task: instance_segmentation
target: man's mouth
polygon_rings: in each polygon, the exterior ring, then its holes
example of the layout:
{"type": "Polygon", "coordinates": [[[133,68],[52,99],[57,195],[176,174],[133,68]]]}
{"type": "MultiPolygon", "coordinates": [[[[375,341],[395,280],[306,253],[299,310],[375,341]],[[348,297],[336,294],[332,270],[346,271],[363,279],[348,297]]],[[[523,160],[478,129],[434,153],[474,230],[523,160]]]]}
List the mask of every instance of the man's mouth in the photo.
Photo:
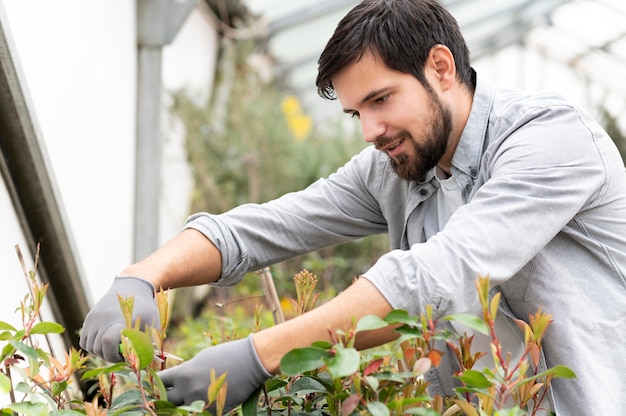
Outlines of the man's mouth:
{"type": "Polygon", "coordinates": [[[399,154],[401,150],[401,146],[405,139],[401,139],[392,143],[381,148],[380,150],[387,153],[390,157],[395,157],[399,154]]]}

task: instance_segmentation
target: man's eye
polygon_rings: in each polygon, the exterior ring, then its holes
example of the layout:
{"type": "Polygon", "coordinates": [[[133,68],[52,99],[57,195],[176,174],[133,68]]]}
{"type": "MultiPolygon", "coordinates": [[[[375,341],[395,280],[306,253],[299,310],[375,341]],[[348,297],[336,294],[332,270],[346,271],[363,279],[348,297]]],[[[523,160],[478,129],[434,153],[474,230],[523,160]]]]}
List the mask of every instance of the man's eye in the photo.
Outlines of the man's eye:
{"type": "Polygon", "coordinates": [[[389,96],[390,95],[385,95],[380,97],[375,100],[375,104],[379,105],[384,103],[388,100],[389,96]]]}
{"type": "Polygon", "coordinates": [[[358,112],[354,112],[350,114],[351,118],[360,118],[360,114],[358,112]]]}

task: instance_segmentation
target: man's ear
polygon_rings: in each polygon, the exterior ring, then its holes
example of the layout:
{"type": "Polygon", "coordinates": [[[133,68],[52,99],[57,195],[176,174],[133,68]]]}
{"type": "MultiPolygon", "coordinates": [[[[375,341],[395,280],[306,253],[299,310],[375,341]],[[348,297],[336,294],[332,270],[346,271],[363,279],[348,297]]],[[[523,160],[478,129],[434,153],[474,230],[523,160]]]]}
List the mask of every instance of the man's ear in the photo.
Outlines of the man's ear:
{"type": "Polygon", "coordinates": [[[430,49],[428,60],[435,72],[441,89],[445,91],[451,88],[456,79],[456,68],[453,55],[449,48],[445,45],[437,44],[430,49]]]}

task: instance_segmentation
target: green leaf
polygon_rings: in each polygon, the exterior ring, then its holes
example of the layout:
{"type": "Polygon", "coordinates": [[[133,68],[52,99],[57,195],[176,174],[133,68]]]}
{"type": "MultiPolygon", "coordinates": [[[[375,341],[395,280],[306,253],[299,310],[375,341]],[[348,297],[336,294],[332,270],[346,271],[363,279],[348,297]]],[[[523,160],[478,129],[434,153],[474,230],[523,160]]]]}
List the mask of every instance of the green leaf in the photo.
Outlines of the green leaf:
{"type": "Polygon", "coordinates": [[[440,413],[432,409],[419,407],[417,408],[412,408],[404,410],[403,413],[404,415],[425,416],[440,416],[440,413]]]}
{"type": "Polygon", "coordinates": [[[28,358],[35,361],[37,360],[38,356],[37,350],[26,344],[22,342],[18,341],[9,341],[9,342],[14,348],[22,353],[28,358]]]}
{"type": "Polygon", "coordinates": [[[67,389],[68,385],[68,381],[64,381],[58,382],[55,381],[51,383],[51,392],[53,396],[58,396],[67,389]]]}
{"type": "Polygon", "coordinates": [[[4,331],[6,330],[14,332],[18,331],[17,330],[17,329],[8,323],[3,321],[0,321],[0,331],[4,331]]]}
{"type": "Polygon", "coordinates": [[[360,360],[360,356],[357,350],[353,348],[346,348],[339,344],[335,345],[335,355],[329,359],[325,360],[328,367],[328,371],[331,375],[333,379],[345,377],[352,375],[359,369],[360,360]]]}
{"type": "Polygon", "coordinates": [[[493,415],[495,416],[523,416],[527,414],[528,413],[524,411],[518,407],[513,407],[515,408],[506,409],[502,409],[498,411],[493,415]]]}
{"type": "Polygon", "coordinates": [[[4,332],[0,332],[0,341],[6,341],[12,339],[20,339],[14,335],[11,331],[2,331],[4,332]]]}
{"type": "Polygon", "coordinates": [[[265,384],[265,387],[268,393],[286,386],[288,384],[285,380],[275,377],[267,380],[265,384]]]}
{"type": "Polygon", "coordinates": [[[112,365],[107,367],[93,369],[91,370],[85,371],[81,377],[81,380],[85,380],[93,378],[97,378],[101,374],[106,374],[115,372],[127,369],[126,363],[116,363],[112,365]]]}
{"type": "Polygon", "coordinates": [[[419,320],[415,317],[410,316],[406,311],[398,309],[391,311],[383,320],[389,324],[395,324],[402,323],[414,326],[419,320]]]}
{"type": "Polygon", "coordinates": [[[483,334],[488,335],[490,330],[483,320],[478,317],[474,315],[466,314],[452,314],[441,319],[451,321],[453,320],[462,324],[483,334]]]}
{"type": "Polygon", "coordinates": [[[206,405],[206,403],[202,400],[195,400],[197,401],[193,401],[190,405],[178,407],[182,409],[186,410],[190,412],[194,415],[199,414],[204,414],[202,413],[201,413],[206,405]]]}
{"type": "Polygon", "coordinates": [[[259,399],[262,389],[263,388],[259,388],[251,395],[246,399],[242,405],[242,416],[257,416],[258,412],[258,405],[259,399]]]}
{"type": "Polygon", "coordinates": [[[158,415],[175,414],[176,410],[176,406],[172,403],[168,401],[164,400],[156,400],[153,402],[158,415]]]}
{"type": "Polygon", "coordinates": [[[290,376],[295,376],[305,372],[317,369],[324,365],[324,359],[329,357],[329,352],[324,349],[311,347],[290,350],[281,360],[280,369],[283,374],[290,376]]]}
{"type": "Polygon", "coordinates": [[[149,367],[145,370],[149,374],[153,381],[155,386],[156,391],[158,391],[158,396],[164,398],[167,396],[167,391],[165,386],[158,374],[153,368],[149,367]]]}
{"type": "Polygon", "coordinates": [[[386,405],[380,402],[371,402],[367,404],[367,408],[372,416],[389,416],[390,414],[389,410],[386,405]]]}
{"type": "Polygon", "coordinates": [[[419,338],[423,337],[421,328],[414,326],[407,325],[403,325],[399,327],[394,329],[394,331],[395,331],[402,335],[404,340],[419,338]]]}
{"type": "Polygon", "coordinates": [[[30,370],[31,374],[39,374],[40,363],[38,359],[40,356],[37,349],[31,347],[23,342],[19,341],[8,341],[15,349],[23,354],[28,358],[30,370]]]}
{"type": "Polygon", "coordinates": [[[12,386],[10,378],[2,372],[0,372],[0,393],[3,394],[8,394],[12,388],[12,386]]]}
{"type": "Polygon", "coordinates": [[[33,326],[30,332],[32,334],[47,334],[54,333],[59,334],[64,332],[64,327],[58,323],[52,322],[39,322],[33,326]]]}
{"type": "Polygon", "coordinates": [[[19,414],[27,416],[48,416],[49,412],[48,406],[42,403],[20,402],[22,403],[13,403],[5,407],[8,409],[10,409],[19,414]]]}
{"type": "Polygon", "coordinates": [[[332,343],[331,343],[328,341],[316,341],[311,344],[312,348],[313,347],[324,349],[328,349],[332,348],[332,343]]]}
{"type": "Polygon", "coordinates": [[[574,371],[568,367],[562,365],[558,365],[548,369],[544,372],[543,372],[538,375],[552,375],[553,377],[564,378],[576,378],[576,375],[574,371]]]}
{"type": "Polygon", "coordinates": [[[293,384],[290,389],[290,393],[300,393],[304,394],[317,393],[325,393],[327,390],[325,386],[317,380],[313,378],[309,377],[301,377],[296,380],[293,384]]]}
{"type": "Polygon", "coordinates": [[[132,348],[137,356],[139,361],[139,369],[142,370],[149,366],[152,362],[154,357],[154,346],[150,337],[147,333],[136,329],[126,328],[121,331],[121,334],[129,340],[132,348]]]}
{"type": "Polygon", "coordinates": [[[492,382],[481,372],[474,370],[466,370],[460,375],[455,377],[464,382],[468,387],[477,388],[488,388],[492,386],[492,382]]]}
{"type": "Polygon", "coordinates": [[[359,320],[356,326],[355,330],[356,332],[372,330],[383,328],[388,326],[387,322],[381,318],[375,315],[366,315],[359,320]]]}
{"type": "Polygon", "coordinates": [[[129,409],[136,408],[140,407],[143,403],[143,398],[139,390],[127,390],[114,398],[111,406],[111,410],[129,409]]]}
{"type": "Polygon", "coordinates": [[[547,370],[528,378],[527,378],[522,381],[526,382],[546,377],[546,376],[550,375],[555,378],[576,378],[575,372],[568,367],[561,365],[556,366],[552,367],[547,370]]]}
{"type": "Polygon", "coordinates": [[[67,409],[64,409],[56,411],[54,413],[50,413],[50,415],[59,416],[83,416],[87,413],[84,411],[80,412],[82,411],[67,409]]]}

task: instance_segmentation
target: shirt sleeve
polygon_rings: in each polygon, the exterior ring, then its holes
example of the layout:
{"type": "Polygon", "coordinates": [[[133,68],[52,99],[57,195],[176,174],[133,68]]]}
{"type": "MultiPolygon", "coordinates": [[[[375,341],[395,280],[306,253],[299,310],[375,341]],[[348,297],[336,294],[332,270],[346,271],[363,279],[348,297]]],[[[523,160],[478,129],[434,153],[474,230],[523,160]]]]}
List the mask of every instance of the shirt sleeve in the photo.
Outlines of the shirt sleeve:
{"type": "Polygon", "coordinates": [[[184,228],[192,228],[201,232],[216,245],[222,255],[222,276],[215,285],[229,286],[238,283],[248,271],[256,270],[301,254],[368,235],[386,232],[386,223],[374,193],[380,185],[380,180],[376,174],[380,160],[371,148],[367,148],[328,178],[320,179],[302,191],[287,194],[275,200],[262,204],[245,204],[219,215],[200,213],[193,215],[188,219],[184,228]]]}
{"type": "Polygon", "coordinates": [[[478,180],[483,183],[468,203],[455,211],[444,229],[426,242],[413,245],[409,250],[393,250],[382,257],[363,275],[377,287],[394,308],[403,309],[418,315],[426,305],[432,305],[437,315],[478,311],[478,302],[474,282],[479,276],[489,276],[491,283],[497,285],[514,276],[556,236],[568,223],[576,221],[578,213],[603,203],[603,194],[607,180],[606,155],[608,148],[613,146],[608,137],[597,126],[574,109],[565,105],[529,108],[514,120],[502,119],[489,127],[500,132],[484,152],[478,180]]]}

